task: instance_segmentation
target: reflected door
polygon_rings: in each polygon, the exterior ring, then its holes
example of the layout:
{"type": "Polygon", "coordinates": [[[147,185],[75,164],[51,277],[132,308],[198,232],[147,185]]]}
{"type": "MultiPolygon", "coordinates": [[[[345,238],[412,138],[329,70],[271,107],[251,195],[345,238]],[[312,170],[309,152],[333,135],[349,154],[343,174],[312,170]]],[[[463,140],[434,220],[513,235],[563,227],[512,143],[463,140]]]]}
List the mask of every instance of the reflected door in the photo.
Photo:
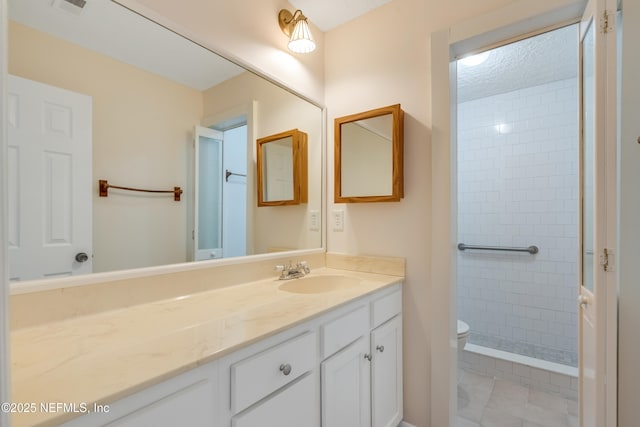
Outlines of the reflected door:
{"type": "MultiPolygon", "coordinates": [[[[607,337],[607,320],[611,314],[607,310],[615,309],[615,301],[607,297],[607,286],[614,286],[610,248],[614,247],[615,225],[615,155],[616,151],[615,90],[615,0],[589,0],[580,25],[580,47],[581,55],[580,74],[581,96],[581,192],[582,199],[581,220],[581,280],[579,294],[580,314],[580,367],[580,422],[583,427],[603,427],[610,416],[606,402],[610,390],[606,388],[605,375],[608,364],[607,357],[615,357],[615,347],[610,349],[612,336],[607,337]]],[[[613,377],[608,381],[615,381],[613,377]]]]}
{"type": "Polygon", "coordinates": [[[195,127],[195,201],[194,206],[195,216],[193,237],[194,243],[194,252],[195,260],[202,260],[222,258],[223,254],[222,242],[223,190],[223,132],[203,127],[195,127]]]}
{"type": "Polygon", "coordinates": [[[88,96],[15,76],[9,76],[8,105],[8,223],[9,275],[11,281],[19,281],[59,277],[92,273],[92,99],[88,96]]]}

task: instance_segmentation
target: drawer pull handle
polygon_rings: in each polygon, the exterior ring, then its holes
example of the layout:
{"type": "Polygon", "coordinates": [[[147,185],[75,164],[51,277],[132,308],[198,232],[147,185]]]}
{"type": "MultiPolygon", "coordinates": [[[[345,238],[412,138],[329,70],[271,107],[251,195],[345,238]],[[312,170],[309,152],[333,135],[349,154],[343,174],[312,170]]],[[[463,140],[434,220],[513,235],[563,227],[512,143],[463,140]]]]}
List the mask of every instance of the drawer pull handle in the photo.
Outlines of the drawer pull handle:
{"type": "Polygon", "coordinates": [[[290,374],[292,369],[290,364],[281,364],[279,368],[280,371],[286,376],[290,374]]]}
{"type": "Polygon", "coordinates": [[[366,359],[369,361],[373,360],[372,359],[372,356],[369,354],[365,354],[364,357],[366,359]]]}
{"type": "Polygon", "coordinates": [[[381,346],[377,346],[376,349],[380,352],[382,352],[380,353],[384,352],[384,346],[380,345],[381,346]]]}

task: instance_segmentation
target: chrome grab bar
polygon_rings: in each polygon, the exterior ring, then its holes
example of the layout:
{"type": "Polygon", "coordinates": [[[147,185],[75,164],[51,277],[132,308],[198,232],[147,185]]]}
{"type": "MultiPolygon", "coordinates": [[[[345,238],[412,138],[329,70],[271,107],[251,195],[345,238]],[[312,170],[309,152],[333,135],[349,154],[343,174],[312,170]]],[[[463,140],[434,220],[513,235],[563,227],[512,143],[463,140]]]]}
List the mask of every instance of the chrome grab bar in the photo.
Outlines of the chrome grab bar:
{"type": "Polygon", "coordinates": [[[526,247],[509,247],[487,246],[480,246],[466,245],[463,243],[459,243],[457,246],[458,250],[463,251],[467,249],[482,250],[500,251],[519,252],[527,252],[531,254],[535,254],[539,252],[539,248],[537,246],[533,245],[526,247]]]}

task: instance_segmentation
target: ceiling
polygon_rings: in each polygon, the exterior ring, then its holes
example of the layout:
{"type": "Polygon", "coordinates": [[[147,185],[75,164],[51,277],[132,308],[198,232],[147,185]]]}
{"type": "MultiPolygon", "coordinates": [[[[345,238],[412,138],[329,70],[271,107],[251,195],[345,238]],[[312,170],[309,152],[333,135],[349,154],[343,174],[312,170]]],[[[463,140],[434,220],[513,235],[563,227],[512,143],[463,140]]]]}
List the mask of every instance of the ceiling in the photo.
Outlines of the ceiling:
{"type": "Polygon", "coordinates": [[[577,25],[572,25],[558,30],[545,33],[513,43],[488,51],[488,58],[479,65],[466,66],[458,60],[458,102],[463,102],[560,80],[576,77],[578,69],[578,40],[577,25]]]}
{"type": "Polygon", "coordinates": [[[8,0],[10,19],[81,46],[87,48],[201,91],[210,88],[246,70],[202,47],[148,20],[109,0],[87,0],[84,8],[80,9],[62,0],[8,0]]]}
{"type": "MultiPolygon", "coordinates": [[[[11,19],[80,45],[94,50],[199,90],[204,90],[243,72],[244,69],[108,0],[87,0],[86,6],[79,11],[62,0],[9,0],[9,14],[11,19]]],[[[577,68],[577,31],[575,25],[491,50],[484,63],[471,67],[458,63],[458,100],[462,102],[576,76],[577,68]]],[[[294,7],[300,8],[309,19],[323,31],[327,31],[385,4],[392,0],[290,0],[294,7]]]]}
{"type": "Polygon", "coordinates": [[[288,0],[292,5],[303,12],[304,15],[316,26],[324,32],[328,31],[340,25],[358,17],[391,1],[392,0],[288,0]]]}
{"type": "MultiPolygon", "coordinates": [[[[488,51],[488,57],[483,63],[476,66],[468,66],[458,63],[458,101],[462,102],[574,77],[577,75],[578,55],[577,47],[578,43],[577,26],[574,25],[496,48],[488,51]]],[[[367,13],[393,0],[288,0],[295,7],[302,10],[312,23],[325,32],[367,13]]]]}

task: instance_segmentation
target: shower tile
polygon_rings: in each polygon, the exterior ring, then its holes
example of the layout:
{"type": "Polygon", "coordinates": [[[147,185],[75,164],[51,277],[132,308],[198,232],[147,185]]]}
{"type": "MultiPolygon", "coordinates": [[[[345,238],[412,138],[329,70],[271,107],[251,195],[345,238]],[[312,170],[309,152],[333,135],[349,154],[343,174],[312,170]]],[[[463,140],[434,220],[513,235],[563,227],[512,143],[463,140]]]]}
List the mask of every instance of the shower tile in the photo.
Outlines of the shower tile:
{"type": "Polygon", "coordinates": [[[535,390],[531,390],[529,394],[529,403],[534,406],[562,414],[568,414],[568,400],[560,396],[541,391],[535,390]]]}
{"type": "Polygon", "coordinates": [[[463,417],[459,416],[458,416],[456,420],[456,427],[481,427],[479,426],[481,425],[476,422],[471,421],[463,417]]]}
{"type": "Polygon", "coordinates": [[[481,427],[523,427],[524,420],[510,414],[504,412],[496,408],[486,408],[483,414],[481,421],[481,427]]]}
{"type": "Polygon", "coordinates": [[[531,368],[527,366],[518,364],[514,364],[513,373],[521,377],[523,377],[530,378],[531,374],[531,368]]]}
{"type": "Polygon", "coordinates": [[[456,427],[463,427],[489,426],[568,427],[577,426],[577,412],[578,408],[576,400],[563,398],[556,393],[544,392],[516,382],[476,374],[463,370],[459,370],[458,398],[459,408],[456,427]]]}
{"type": "Polygon", "coordinates": [[[550,383],[550,372],[548,371],[543,370],[535,368],[531,368],[531,378],[535,381],[546,383],[550,383]]]}
{"type": "Polygon", "coordinates": [[[529,388],[525,387],[524,386],[500,379],[495,379],[493,390],[488,405],[497,408],[504,407],[514,408],[523,407],[528,402],[529,396],[529,388]]]}
{"type": "Polygon", "coordinates": [[[458,415],[470,421],[479,422],[482,416],[485,407],[491,395],[493,388],[493,378],[477,374],[467,371],[459,370],[458,379],[458,415]]]}
{"type": "Polygon", "coordinates": [[[496,360],[495,365],[495,366],[497,370],[502,372],[503,373],[512,374],[513,372],[513,365],[515,365],[511,362],[500,360],[496,360]]]}

